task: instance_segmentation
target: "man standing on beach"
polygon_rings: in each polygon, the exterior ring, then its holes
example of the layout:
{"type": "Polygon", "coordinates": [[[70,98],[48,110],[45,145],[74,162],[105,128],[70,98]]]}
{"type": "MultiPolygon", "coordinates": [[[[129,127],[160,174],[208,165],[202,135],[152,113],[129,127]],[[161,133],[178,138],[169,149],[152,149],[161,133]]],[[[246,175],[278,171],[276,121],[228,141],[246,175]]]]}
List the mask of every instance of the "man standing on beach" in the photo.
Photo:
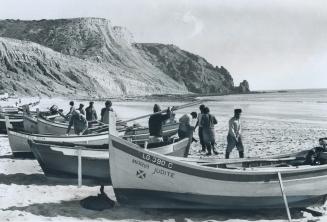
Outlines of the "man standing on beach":
{"type": "Polygon", "coordinates": [[[209,107],[205,107],[204,110],[204,114],[203,112],[201,121],[202,129],[202,135],[203,143],[204,143],[207,150],[206,156],[207,155],[212,155],[211,151],[211,149],[216,156],[218,153],[215,148],[215,130],[214,128],[215,126],[218,122],[214,115],[210,114],[210,110],[209,107]]]}
{"type": "Polygon", "coordinates": [[[169,106],[167,109],[167,110],[166,114],[160,113],[161,109],[159,105],[157,104],[155,104],[153,108],[153,112],[156,113],[150,117],[148,123],[150,136],[149,141],[150,143],[161,142],[163,141],[163,136],[162,127],[165,121],[170,118],[171,114],[171,110],[169,106]]]}
{"type": "Polygon", "coordinates": [[[237,149],[238,149],[240,158],[244,158],[244,149],[242,141],[241,132],[241,123],[240,118],[242,111],[241,109],[235,109],[234,111],[234,115],[229,121],[229,129],[227,139],[227,145],[225,157],[227,159],[229,159],[230,152],[234,149],[235,145],[237,149]]]}
{"type": "Polygon", "coordinates": [[[79,110],[80,114],[84,115],[85,116],[84,104],[80,104],[78,109],[76,110],[79,110]]]}
{"type": "Polygon", "coordinates": [[[75,110],[74,103],[74,101],[70,101],[69,106],[70,104],[70,109],[68,113],[67,113],[65,117],[66,119],[70,119],[72,115],[75,110]]]}
{"type": "Polygon", "coordinates": [[[85,109],[86,115],[86,119],[89,121],[96,121],[98,117],[97,118],[97,114],[96,111],[94,107],[94,103],[92,100],[89,104],[89,106],[85,109]]]}
{"type": "Polygon", "coordinates": [[[109,100],[108,99],[105,103],[105,107],[101,110],[101,122],[106,123],[104,124],[108,124],[109,122],[109,112],[113,112],[112,106],[112,102],[109,100]]]}
{"type": "Polygon", "coordinates": [[[192,119],[196,119],[197,118],[197,114],[196,112],[192,112],[189,114],[184,114],[179,120],[179,124],[178,135],[180,139],[187,138],[191,138],[193,137],[194,125],[192,125],[192,119]]]}
{"type": "Polygon", "coordinates": [[[74,126],[74,130],[75,134],[79,135],[83,135],[88,128],[88,123],[85,117],[81,114],[79,110],[75,110],[72,115],[70,119],[68,128],[66,134],[67,135],[68,135],[72,126],[74,126]]]}
{"type": "Polygon", "coordinates": [[[199,107],[200,112],[197,116],[198,119],[194,129],[195,132],[195,128],[196,129],[198,125],[199,129],[198,127],[198,134],[201,146],[202,146],[202,148],[200,152],[206,152],[206,147],[203,141],[203,128],[201,123],[202,117],[204,114],[205,105],[201,104],[199,107]]]}

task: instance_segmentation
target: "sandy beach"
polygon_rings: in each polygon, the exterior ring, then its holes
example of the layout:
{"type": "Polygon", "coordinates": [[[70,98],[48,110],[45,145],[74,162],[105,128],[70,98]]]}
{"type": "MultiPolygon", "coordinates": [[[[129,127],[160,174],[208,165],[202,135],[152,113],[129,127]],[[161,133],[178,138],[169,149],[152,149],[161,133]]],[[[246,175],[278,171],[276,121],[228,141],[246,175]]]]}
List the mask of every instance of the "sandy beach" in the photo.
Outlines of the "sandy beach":
{"type": "MultiPolygon", "coordinates": [[[[97,195],[99,187],[83,186],[79,188],[75,185],[66,185],[49,181],[45,177],[37,161],[28,159],[14,159],[11,155],[8,139],[6,135],[0,135],[0,221],[126,221],[256,221],[286,221],[285,210],[243,212],[203,211],[143,210],[120,207],[118,203],[113,209],[100,212],[83,209],[78,201],[88,196],[97,195]]],[[[289,153],[312,148],[318,145],[318,138],[327,136],[327,107],[322,98],[327,98],[327,90],[318,93],[306,92],[302,93],[296,92],[282,93],[284,94],[237,95],[217,97],[207,97],[211,100],[205,103],[218,120],[216,128],[216,138],[219,154],[216,158],[223,158],[226,145],[226,138],[228,127],[227,123],[232,114],[234,108],[239,107],[243,109],[243,134],[245,149],[245,156],[250,157],[289,153]]],[[[150,113],[154,102],[145,102],[122,101],[114,103],[114,108],[121,119],[125,119],[150,113]]],[[[327,221],[327,216],[315,217],[308,213],[295,210],[292,215],[298,221],[327,221]]],[[[67,111],[69,101],[63,99],[41,99],[40,109],[44,109],[55,103],[67,111]]],[[[199,156],[200,144],[193,144],[190,154],[194,156],[199,156]]],[[[198,109],[197,106],[176,112],[177,119],[183,114],[198,109]]],[[[111,186],[106,186],[104,191],[115,201],[114,193],[111,186]]],[[[179,102],[158,102],[162,107],[180,104],[179,102]]],[[[104,102],[96,102],[95,106],[99,113],[104,102]]],[[[234,150],[230,157],[237,157],[238,153],[234,150]]],[[[323,206],[318,208],[326,212],[327,206],[323,206]]],[[[148,120],[141,120],[140,124],[146,124],[148,120]]]]}

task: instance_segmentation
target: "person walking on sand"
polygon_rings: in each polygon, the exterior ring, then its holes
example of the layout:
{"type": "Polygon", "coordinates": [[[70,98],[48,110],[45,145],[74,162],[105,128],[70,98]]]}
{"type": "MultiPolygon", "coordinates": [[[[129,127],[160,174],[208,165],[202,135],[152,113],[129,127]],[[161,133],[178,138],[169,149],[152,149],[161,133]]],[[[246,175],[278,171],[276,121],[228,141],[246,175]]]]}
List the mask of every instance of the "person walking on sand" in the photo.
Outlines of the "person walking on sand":
{"type": "Polygon", "coordinates": [[[162,127],[165,121],[170,118],[171,112],[170,106],[169,108],[168,106],[167,110],[166,114],[160,113],[156,113],[161,111],[161,109],[158,104],[155,104],[153,108],[154,115],[150,116],[148,123],[150,136],[149,141],[151,143],[158,142],[162,142],[163,140],[163,138],[162,127]]]}
{"type": "Polygon", "coordinates": [[[179,119],[179,124],[178,135],[180,139],[187,138],[192,138],[193,136],[194,129],[194,125],[191,124],[192,119],[196,119],[197,118],[197,114],[196,112],[192,112],[189,114],[185,114],[180,118],[179,119]]]}
{"type": "Polygon", "coordinates": [[[110,123],[109,122],[109,112],[114,112],[113,108],[112,107],[112,102],[109,100],[108,99],[105,103],[105,107],[103,109],[102,107],[101,114],[101,122],[105,123],[106,124],[110,123]]]}
{"type": "Polygon", "coordinates": [[[241,129],[241,121],[240,119],[242,111],[241,109],[235,109],[234,111],[234,115],[229,121],[229,129],[227,139],[227,146],[225,156],[226,159],[229,159],[230,152],[236,147],[238,149],[239,155],[240,158],[244,158],[244,147],[242,142],[241,129]]]}
{"type": "Polygon", "coordinates": [[[215,130],[214,128],[217,123],[216,117],[210,114],[210,110],[207,106],[206,108],[205,106],[203,115],[201,119],[203,143],[204,143],[207,150],[206,156],[207,155],[212,155],[211,150],[216,156],[218,153],[215,149],[215,130]]]}
{"type": "Polygon", "coordinates": [[[96,111],[94,107],[94,103],[92,100],[89,104],[89,106],[85,109],[87,122],[88,121],[96,121],[98,119],[96,111]]]}
{"type": "Polygon", "coordinates": [[[88,128],[88,124],[86,118],[81,114],[79,110],[75,110],[72,115],[69,122],[68,128],[66,134],[69,134],[71,127],[74,126],[74,130],[75,134],[79,135],[83,135],[88,128]]]}
{"type": "Polygon", "coordinates": [[[200,113],[198,113],[197,117],[198,119],[194,129],[195,132],[195,128],[196,129],[198,125],[199,129],[198,127],[198,134],[201,146],[202,146],[202,148],[200,152],[206,152],[206,147],[203,141],[203,135],[202,131],[203,131],[201,120],[204,113],[204,111],[205,105],[201,104],[199,107],[200,113]]]}
{"type": "Polygon", "coordinates": [[[78,109],[76,109],[80,111],[80,115],[81,114],[85,116],[84,104],[80,104],[78,109]]]}

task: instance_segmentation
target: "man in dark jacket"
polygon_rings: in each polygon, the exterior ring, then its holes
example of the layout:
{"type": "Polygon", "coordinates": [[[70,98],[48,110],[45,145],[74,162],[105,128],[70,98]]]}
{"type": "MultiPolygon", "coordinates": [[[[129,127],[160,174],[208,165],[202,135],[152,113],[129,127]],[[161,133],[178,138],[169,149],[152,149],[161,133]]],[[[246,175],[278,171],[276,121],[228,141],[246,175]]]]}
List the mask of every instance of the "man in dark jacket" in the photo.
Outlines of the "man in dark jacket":
{"type": "Polygon", "coordinates": [[[112,106],[112,102],[109,100],[108,99],[105,103],[105,107],[103,109],[102,107],[101,114],[101,122],[105,123],[106,124],[110,123],[109,122],[109,112],[113,112],[112,106]]]}
{"type": "Polygon", "coordinates": [[[158,112],[162,111],[161,110],[160,106],[157,104],[155,104],[153,110],[153,112],[158,114],[156,114],[152,115],[149,119],[148,125],[149,125],[150,138],[150,142],[159,142],[163,141],[162,127],[165,120],[169,119],[171,114],[171,110],[169,106],[166,113],[166,114],[161,113],[157,113],[158,112]]]}
{"type": "Polygon", "coordinates": [[[98,117],[97,116],[96,110],[95,109],[93,105],[94,105],[94,103],[92,100],[89,104],[89,106],[85,109],[86,113],[86,119],[89,121],[96,121],[98,117]]]}

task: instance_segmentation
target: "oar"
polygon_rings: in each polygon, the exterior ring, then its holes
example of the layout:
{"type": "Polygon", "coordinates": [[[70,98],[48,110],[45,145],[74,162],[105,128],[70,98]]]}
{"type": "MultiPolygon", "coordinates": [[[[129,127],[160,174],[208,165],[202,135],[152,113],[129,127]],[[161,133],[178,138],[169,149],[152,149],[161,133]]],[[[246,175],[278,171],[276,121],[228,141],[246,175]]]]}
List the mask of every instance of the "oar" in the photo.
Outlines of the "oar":
{"type": "MultiPolygon", "coordinates": [[[[193,106],[199,104],[203,102],[203,100],[199,100],[197,101],[196,101],[189,103],[178,106],[173,106],[171,110],[172,111],[174,111],[182,109],[193,106]]],[[[152,116],[158,114],[164,113],[167,112],[167,109],[157,112],[149,114],[134,118],[127,120],[119,122],[121,123],[125,123],[141,119],[152,116]]]]}
{"type": "Polygon", "coordinates": [[[59,115],[63,117],[64,118],[66,119],[64,120],[68,120],[68,116],[67,118],[66,115],[65,115],[60,111],[58,109],[57,113],[58,111],[59,115]]]}

